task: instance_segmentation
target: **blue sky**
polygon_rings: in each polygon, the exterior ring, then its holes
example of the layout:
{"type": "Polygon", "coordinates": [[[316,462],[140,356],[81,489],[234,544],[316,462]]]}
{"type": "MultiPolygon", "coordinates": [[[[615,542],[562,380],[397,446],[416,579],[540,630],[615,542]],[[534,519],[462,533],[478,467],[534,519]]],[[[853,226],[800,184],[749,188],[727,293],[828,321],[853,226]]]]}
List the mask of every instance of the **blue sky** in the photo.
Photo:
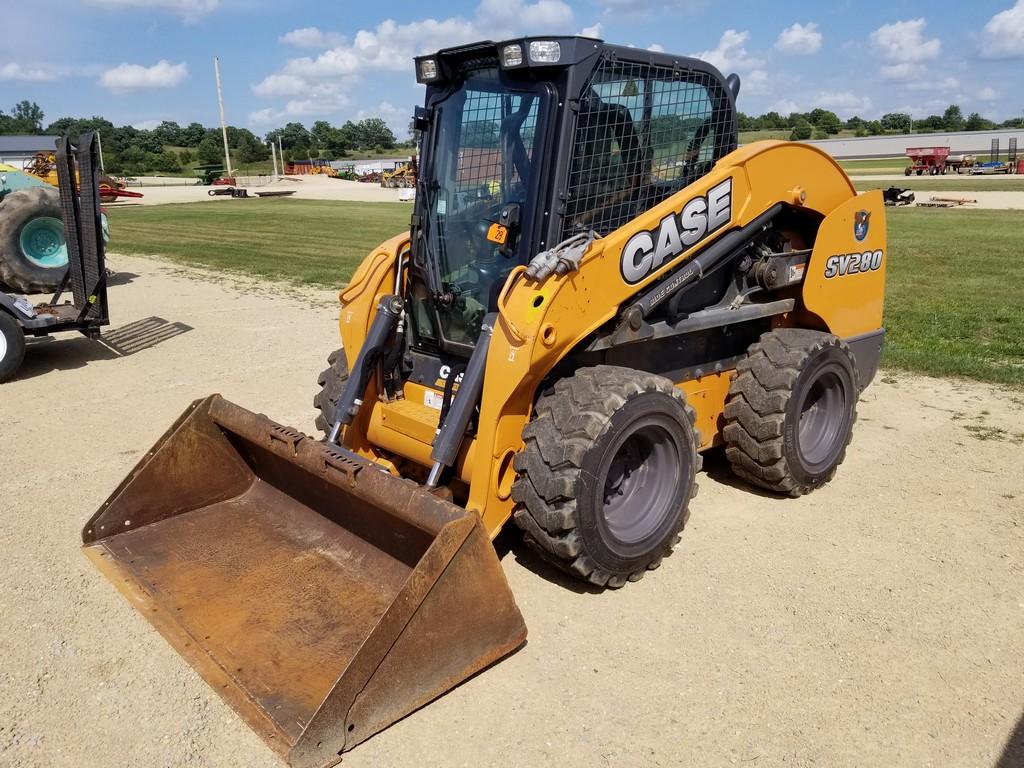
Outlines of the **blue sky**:
{"type": "Polygon", "coordinates": [[[441,4],[395,0],[384,3],[312,0],[3,0],[4,37],[0,38],[0,108],[7,110],[21,98],[38,101],[48,117],[102,115],[116,123],[149,127],[162,120],[217,124],[212,57],[220,56],[228,122],[262,133],[292,119],[309,124],[320,118],[336,123],[372,115],[383,116],[403,138],[410,113],[423,96],[414,79],[411,55],[480,38],[502,39],[524,33],[586,33],[617,43],[700,56],[744,79],[739,108],[748,113],[804,111],[819,105],[848,116],[876,117],[886,112],[940,113],[950,102],[999,120],[1024,113],[1024,0],[967,3],[960,0],[813,3],[788,1],[715,3],[708,0],[455,0],[441,4]]]}

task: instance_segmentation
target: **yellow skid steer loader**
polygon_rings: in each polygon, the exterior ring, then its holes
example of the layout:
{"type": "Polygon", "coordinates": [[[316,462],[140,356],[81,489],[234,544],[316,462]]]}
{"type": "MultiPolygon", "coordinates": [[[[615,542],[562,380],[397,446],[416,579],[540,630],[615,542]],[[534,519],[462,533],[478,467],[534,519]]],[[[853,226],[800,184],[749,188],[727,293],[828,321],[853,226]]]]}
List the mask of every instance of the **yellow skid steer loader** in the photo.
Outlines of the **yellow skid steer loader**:
{"type": "Polygon", "coordinates": [[[873,378],[881,355],[886,233],[881,193],[858,194],[840,167],[816,147],[766,141],[738,148],[735,107],[740,81],[700,61],[573,36],[476,43],[417,58],[414,66],[427,98],[413,119],[422,136],[416,199],[409,232],[384,243],[366,258],[340,296],[342,348],[332,353],[315,399],[322,436],[311,437],[213,396],[192,405],[84,527],[85,552],[258,733],[294,766],[331,766],[349,749],[521,645],[527,633],[490,541],[511,520],[545,559],[595,585],[617,587],[640,578],[672,551],[688,516],[702,451],[721,445],[736,472],[755,486],[798,497],[830,481],[850,441],[859,393],[873,378]]]}

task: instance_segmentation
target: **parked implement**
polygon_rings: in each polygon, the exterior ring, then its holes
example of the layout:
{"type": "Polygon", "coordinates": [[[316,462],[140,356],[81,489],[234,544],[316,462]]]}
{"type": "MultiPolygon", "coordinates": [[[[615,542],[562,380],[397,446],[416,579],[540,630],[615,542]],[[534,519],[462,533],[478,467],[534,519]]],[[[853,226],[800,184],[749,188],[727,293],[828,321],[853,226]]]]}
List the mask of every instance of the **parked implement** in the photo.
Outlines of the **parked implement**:
{"type": "MultiPolygon", "coordinates": [[[[100,208],[100,193],[96,161],[98,156],[95,135],[91,133],[82,136],[79,143],[77,168],[81,178],[80,192],[75,188],[76,168],[75,158],[68,139],[62,139],[56,157],[59,179],[59,204],[54,213],[57,217],[52,236],[59,237],[65,251],[66,266],[63,277],[53,297],[47,302],[33,306],[25,297],[0,292],[0,383],[13,377],[23,361],[26,349],[25,336],[46,336],[58,332],[75,331],[91,338],[98,336],[101,328],[109,323],[104,255],[103,223],[100,208]],[[61,302],[62,295],[70,287],[74,300],[61,302]],[[74,233],[65,242],[63,232],[74,233]]],[[[10,201],[5,201],[0,209],[0,217],[12,215],[5,209],[10,201]]]]}
{"type": "Polygon", "coordinates": [[[947,161],[950,151],[950,147],[913,147],[906,149],[906,154],[911,160],[911,165],[904,169],[905,176],[915,174],[919,176],[923,174],[934,175],[946,174],[948,168],[947,161]]]}
{"type": "Polygon", "coordinates": [[[5,289],[20,293],[34,293],[54,290],[68,272],[68,256],[61,216],[61,202],[58,190],[44,181],[24,172],[0,167],[0,291],[5,289]]]}
{"type": "Polygon", "coordinates": [[[85,526],[86,551],[154,625],[279,753],[295,766],[332,766],[343,752],[521,644],[526,632],[489,541],[511,520],[542,557],[591,584],[616,587],[640,578],[670,553],[688,516],[702,450],[722,444],[735,471],[755,485],[795,497],[827,484],[845,455],[859,393],[873,378],[881,351],[886,232],[882,192],[859,194],[837,163],[815,147],[789,142],[761,142],[737,149],[735,101],[741,83],[703,62],[576,37],[480,42],[415,59],[427,99],[414,118],[422,139],[411,231],[382,244],[361,264],[340,297],[342,348],[332,353],[315,400],[324,437],[313,438],[213,396],[192,405],[85,526]]]}
{"type": "Polygon", "coordinates": [[[892,186],[882,191],[884,205],[889,206],[905,206],[913,204],[916,198],[914,192],[908,189],[892,186]]]}

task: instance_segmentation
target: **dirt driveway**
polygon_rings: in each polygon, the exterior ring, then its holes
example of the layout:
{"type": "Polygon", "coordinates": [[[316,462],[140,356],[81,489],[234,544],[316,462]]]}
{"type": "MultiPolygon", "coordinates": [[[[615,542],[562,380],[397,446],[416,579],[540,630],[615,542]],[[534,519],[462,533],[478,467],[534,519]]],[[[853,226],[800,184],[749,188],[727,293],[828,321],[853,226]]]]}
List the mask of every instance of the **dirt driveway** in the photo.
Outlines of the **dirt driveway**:
{"type": "MultiPolygon", "coordinates": [[[[1024,708],[1024,395],[983,385],[883,373],[862,399],[859,424],[846,462],[832,485],[801,500],[780,500],[753,493],[732,479],[720,458],[711,455],[680,548],[659,570],[617,592],[583,592],[537,563],[512,535],[498,539],[502,562],[530,630],[530,641],[519,652],[349,753],[348,766],[835,766],[996,766],[1024,708]]],[[[336,339],[332,293],[238,284],[140,259],[115,258],[129,281],[112,288],[113,340],[124,356],[81,338],[33,346],[21,378],[0,389],[3,440],[0,470],[0,765],[13,766],[262,768],[283,765],[91,566],[77,548],[80,526],[192,398],[214,392],[310,432],[315,378],[336,339]]],[[[1017,745],[1000,768],[1024,765],[1023,729],[1017,745]]]]}

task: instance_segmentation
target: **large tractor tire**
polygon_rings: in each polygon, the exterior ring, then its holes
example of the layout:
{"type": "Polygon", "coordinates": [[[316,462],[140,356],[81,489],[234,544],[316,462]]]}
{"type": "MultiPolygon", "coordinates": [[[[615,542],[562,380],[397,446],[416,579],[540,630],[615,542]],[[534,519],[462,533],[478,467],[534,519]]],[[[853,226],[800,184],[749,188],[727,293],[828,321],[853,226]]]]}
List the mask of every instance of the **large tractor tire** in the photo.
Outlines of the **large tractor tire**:
{"type": "Polygon", "coordinates": [[[856,404],[859,391],[855,362],[847,345],[832,334],[804,329],[776,329],[761,336],[737,367],[724,410],[726,425],[723,430],[726,455],[735,473],[752,484],[777,493],[798,496],[809,493],[830,481],[844,458],[856,417],[856,404]]]}
{"type": "Polygon", "coordinates": [[[4,311],[0,311],[0,383],[4,382],[13,377],[19,369],[23,361],[26,348],[24,333],[21,327],[11,315],[4,311]]]}
{"type": "Polygon", "coordinates": [[[58,191],[51,187],[33,187],[12,192],[0,204],[0,282],[16,292],[25,293],[51,292],[57,288],[67,271],[68,257],[58,191]]]}
{"type": "Polygon", "coordinates": [[[672,550],[687,519],[689,502],[696,490],[695,476],[700,467],[694,410],[686,404],[683,393],[665,378],[626,368],[601,366],[581,369],[560,381],[538,399],[532,419],[523,432],[525,447],[514,459],[519,476],[511,490],[517,506],[513,519],[524,532],[525,541],[545,559],[564,570],[595,585],[616,588],[642,577],[647,570],[656,568],[672,550]]]}
{"type": "Polygon", "coordinates": [[[334,420],[338,400],[349,377],[349,367],[344,349],[337,349],[328,356],[329,367],[319,375],[318,380],[320,390],[314,397],[313,403],[318,412],[315,421],[316,428],[325,434],[329,433],[334,420]]]}

